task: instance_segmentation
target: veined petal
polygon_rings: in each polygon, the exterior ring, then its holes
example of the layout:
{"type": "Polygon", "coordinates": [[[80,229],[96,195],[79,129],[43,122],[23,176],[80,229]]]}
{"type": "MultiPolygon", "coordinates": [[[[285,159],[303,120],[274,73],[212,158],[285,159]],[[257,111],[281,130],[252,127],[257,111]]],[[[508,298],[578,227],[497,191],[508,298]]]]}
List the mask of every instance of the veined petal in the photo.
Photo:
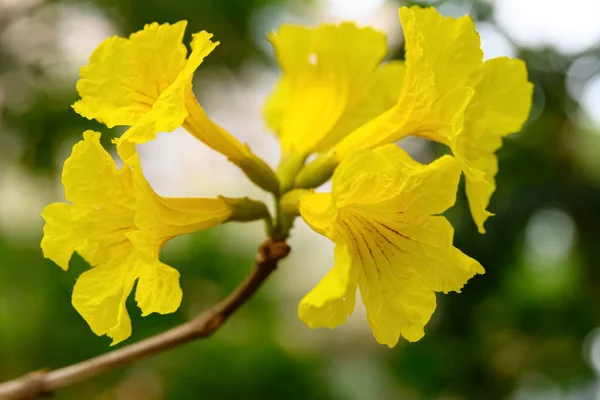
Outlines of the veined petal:
{"type": "Polygon", "coordinates": [[[497,161],[494,152],[501,147],[501,138],[512,133],[518,132],[529,115],[532,99],[533,85],[528,81],[526,67],[523,61],[516,59],[498,58],[484,62],[479,77],[474,84],[475,94],[466,112],[464,128],[452,139],[454,154],[465,164],[466,188],[471,212],[480,232],[484,233],[483,223],[491,213],[486,210],[492,193],[495,189],[495,176],[497,172],[497,161]]]}
{"type": "Polygon", "coordinates": [[[309,292],[301,301],[299,305],[298,312],[299,318],[311,328],[327,327],[332,328],[344,323],[348,315],[352,314],[354,308],[355,302],[356,283],[351,258],[348,247],[344,242],[337,242],[335,249],[335,262],[334,266],[325,276],[314,289],[309,292]]]}
{"type": "MultiPolygon", "coordinates": [[[[300,215],[318,232],[324,233],[338,245],[346,244],[351,261],[351,267],[367,310],[367,317],[377,341],[393,348],[401,335],[410,341],[420,340],[424,333],[424,328],[436,307],[435,292],[460,291],[466,281],[476,274],[484,272],[481,265],[458,250],[452,244],[454,231],[446,218],[430,215],[443,212],[454,203],[460,172],[460,163],[448,155],[428,165],[423,165],[413,160],[402,150],[393,145],[387,145],[375,150],[352,151],[339,165],[332,183],[332,195],[329,200],[328,194],[308,195],[300,201],[300,215]],[[329,201],[312,202],[311,196],[318,196],[329,201]],[[303,212],[303,207],[312,206],[313,210],[303,212]]],[[[339,307],[340,291],[336,285],[336,296],[326,297],[334,289],[326,290],[335,282],[340,282],[339,269],[323,282],[324,288],[315,289],[316,294],[309,304],[323,304],[314,310],[328,310],[328,301],[339,307]]],[[[333,313],[329,312],[324,315],[317,314],[311,322],[317,326],[331,324],[333,313]]],[[[341,316],[335,323],[343,322],[341,316]]]]}
{"type": "Polygon", "coordinates": [[[411,342],[422,338],[424,328],[435,308],[435,292],[460,291],[466,281],[478,273],[484,273],[481,265],[452,246],[453,228],[443,217],[415,216],[407,216],[400,210],[383,211],[375,212],[371,206],[366,208],[351,207],[340,211],[339,223],[343,225],[352,241],[356,254],[353,259],[357,273],[357,280],[374,334],[379,342],[394,346],[401,335],[411,342]]]}
{"type": "Polygon", "coordinates": [[[377,231],[378,225],[371,225],[363,216],[347,211],[340,216],[340,224],[344,227],[345,233],[352,243],[353,257],[361,296],[367,310],[367,318],[378,342],[393,348],[401,335],[410,341],[417,341],[424,335],[424,327],[429,320],[435,308],[435,295],[430,286],[423,282],[415,271],[398,262],[393,256],[401,251],[397,247],[396,241],[388,241],[386,231],[377,231]]]}
{"type": "Polygon", "coordinates": [[[105,40],[91,55],[89,64],[81,68],[80,73],[81,78],[77,84],[77,90],[82,99],[73,105],[76,112],[89,119],[96,119],[110,127],[117,125],[133,125],[149,111],[162,92],[174,81],[186,63],[186,49],[182,42],[187,21],[181,21],[173,25],[152,23],[145,26],[143,30],[132,34],[129,39],[114,37],[105,40]]]}
{"type": "MultiPolygon", "coordinates": [[[[324,24],[314,29],[293,25],[283,25],[278,32],[268,36],[274,47],[276,55],[283,71],[282,81],[266,104],[265,113],[268,125],[276,130],[281,140],[283,151],[305,154],[322,149],[332,140],[328,135],[335,126],[358,109],[360,104],[371,99],[364,98],[369,92],[370,87],[381,85],[372,83],[374,79],[381,79],[385,74],[374,77],[377,66],[388,51],[384,34],[369,28],[359,28],[349,22],[338,25],[324,24]]],[[[343,136],[347,132],[337,131],[334,136],[343,136]]]]}

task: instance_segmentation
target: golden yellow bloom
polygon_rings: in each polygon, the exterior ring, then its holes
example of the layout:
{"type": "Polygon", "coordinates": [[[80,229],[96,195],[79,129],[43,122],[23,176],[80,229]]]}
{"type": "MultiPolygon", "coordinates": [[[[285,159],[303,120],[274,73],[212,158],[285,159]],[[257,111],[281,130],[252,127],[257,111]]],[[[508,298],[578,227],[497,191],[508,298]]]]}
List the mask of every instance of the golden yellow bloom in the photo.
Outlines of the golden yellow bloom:
{"type": "Polygon", "coordinates": [[[52,203],[41,213],[46,222],[41,246],[45,256],[66,270],[73,252],[77,251],[93,268],[83,273],[75,284],[72,300],[74,306],[97,335],[109,335],[115,344],[131,335],[131,323],[125,307],[125,302],[137,279],[136,300],[144,316],[154,312],[163,314],[174,312],[179,306],[182,297],[177,270],[159,261],[159,251],[164,244],[173,237],[209,228],[236,217],[235,202],[222,198],[213,199],[197,198],[166,198],[157,195],[144,178],[137,155],[133,155],[122,168],[117,169],[114,161],[99,143],[100,133],[87,130],[83,140],[75,145],[71,155],[65,162],[62,177],[67,203],[52,203]]]}
{"type": "Polygon", "coordinates": [[[158,132],[170,132],[183,125],[189,132],[210,147],[224,155],[243,170],[256,183],[267,190],[275,191],[279,188],[276,177],[269,167],[251,152],[249,148],[241,143],[221,127],[211,121],[197,101],[192,91],[192,81],[194,73],[204,59],[219,43],[211,41],[212,34],[202,31],[193,35],[190,55],[186,58],[187,50],[182,41],[187,22],[181,21],[173,25],[152,23],[132,35],[127,39],[115,36],[104,41],[92,54],[88,65],[81,68],[77,89],[81,99],[72,106],[82,116],[105,123],[109,128],[118,125],[132,126],[116,141],[122,158],[127,159],[135,152],[134,143],[143,143],[153,140],[158,132]]]}
{"type": "Polygon", "coordinates": [[[268,37],[273,46],[283,74],[264,107],[264,115],[267,125],[279,135],[284,157],[294,153],[304,157],[313,152],[326,150],[357,127],[394,105],[400,90],[402,81],[396,78],[403,73],[404,66],[399,61],[379,65],[388,50],[385,35],[371,28],[359,28],[351,22],[337,25],[325,24],[313,29],[291,24],[283,24],[277,33],[271,33],[268,37]]]}
{"type": "MultiPolygon", "coordinates": [[[[486,209],[495,187],[495,176],[497,172],[497,162],[494,152],[501,147],[502,137],[519,131],[527,118],[531,105],[532,85],[527,79],[527,71],[524,61],[502,57],[483,62],[480,41],[473,22],[469,16],[458,18],[442,17],[434,8],[402,7],[400,13],[406,44],[406,71],[397,75],[393,84],[401,83],[401,92],[395,105],[350,133],[333,147],[333,151],[306,168],[296,182],[301,186],[307,186],[301,182],[310,180],[324,169],[330,170],[352,150],[358,148],[372,148],[398,140],[409,135],[422,136],[449,146],[460,163],[466,177],[466,188],[472,215],[480,232],[484,232],[483,224],[490,214],[486,209]]],[[[321,172],[322,177],[328,174],[321,172]]]]}
{"type": "Polygon", "coordinates": [[[299,317],[312,328],[321,327],[334,327],[345,322],[347,316],[353,312],[357,285],[367,311],[367,319],[378,342],[393,347],[401,336],[410,341],[418,341],[424,334],[424,327],[429,320],[436,306],[435,292],[460,291],[465,282],[476,274],[485,272],[480,264],[452,246],[453,228],[445,218],[439,215],[454,204],[460,173],[460,163],[451,156],[445,156],[428,165],[419,164],[392,143],[374,150],[360,150],[353,152],[340,163],[333,176],[332,193],[308,193],[300,199],[300,215],[315,231],[327,237],[335,243],[335,265],[321,281],[299,304],[299,317]]]}

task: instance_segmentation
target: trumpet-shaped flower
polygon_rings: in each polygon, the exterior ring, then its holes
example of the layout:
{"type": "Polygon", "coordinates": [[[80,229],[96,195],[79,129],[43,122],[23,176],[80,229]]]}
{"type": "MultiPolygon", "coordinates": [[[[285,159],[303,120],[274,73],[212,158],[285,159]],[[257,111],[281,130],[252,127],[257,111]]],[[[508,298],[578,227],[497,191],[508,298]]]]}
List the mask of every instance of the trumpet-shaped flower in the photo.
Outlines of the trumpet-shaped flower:
{"type": "Polygon", "coordinates": [[[380,65],[388,50],[385,35],[371,28],[360,28],[348,22],[337,25],[325,24],[312,28],[289,24],[282,25],[278,31],[268,35],[283,73],[274,90],[265,104],[264,115],[266,123],[279,136],[284,157],[293,154],[302,158],[313,152],[326,150],[358,126],[386,110],[394,104],[400,91],[402,80],[396,78],[404,72],[404,65],[398,61],[380,65]]]}
{"type": "Polygon", "coordinates": [[[353,312],[357,286],[367,311],[367,319],[378,342],[393,347],[401,336],[410,341],[418,341],[424,334],[424,327],[429,320],[436,306],[435,292],[460,291],[466,281],[476,274],[485,272],[480,264],[452,246],[453,228],[445,218],[439,215],[454,204],[460,172],[460,163],[452,156],[445,156],[428,165],[423,165],[413,160],[397,146],[390,144],[374,150],[360,150],[353,152],[341,162],[334,173],[331,193],[309,193],[300,198],[299,211],[304,220],[317,232],[327,237],[335,243],[335,264],[316,287],[299,304],[299,318],[312,328],[321,327],[334,327],[345,322],[347,316],[353,312]]]}
{"type": "Polygon", "coordinates": [[[307,167],[303,177],[299,177],[299,186],[303,186],[302,181],[316,175],[316,170],[326,168],[330,170],[352,150],[358,148],[372,148],[398,140],[409,135],[420,136],[448,145],[461,164],[466,177],[466,189],[473,218],[480,232],[485,232],[483,225],[490,213],[486,210],[495,187],[495,176],[498,169],[495,153],[501,146],[503,137],[519,131],[528,116],[531,104],[532,85],[527,79],[527,70],[523,61],[503,57],[484,61],[479,38],[472,20],[469,16],[458,18],[442,17],[434,8],[402,7],[400,13],[406,44],[406,71],[396,76],[396,81],[402,81],[400,94],[394,106],[357,128],[334,146],[333,151],[307,167]]]}
{"type": "Polygon", "coordinates": [[[46,222],[41,246],[45,256],[66,270],[73,252],[78,252],[93,268],[83,273],[76,282],[72,298],[73,305],[97,335],[109,335],[115,344],[131,335],[131,323],[125,307],[125,302],[137,280],[136,300],[144,315],[156,312],[162,314],[174,312],[179,306],[182,297],[177,270],[159,261],[159,250],[172,237],[210,228],[234,217],[235,208],[227,198],[166,198],[157,195],[144,178],[137,155],[133,155],[122,168],[117,169],[114,161],[99,143],[100,133],[87,130],[83,140],[75,145],[71,155],[65,162],[62,177],[67,203],[52,203],[41,213],[46,222]]]}
{"type": "Polygon", "coordinates": [[[189,132],[210,147],[226,156],[237,165],[256,183],[267,190],[276,191],[278,187],[275,175],[270,168],[244,145],[219,126],[210,120],[192,92],[192,81],[194,73],[204,59],[219,43],[211,41],[212,34],[202,31],[193,35],[189,57],[182,41],[187,22],[181,21],[172,25],[152,23],[145,26],[143,30],[134,33],[127,39],[115,36],[104,41],[92,54],[88,65],[81,68],[77,89],[81,99],[72,106],[76,112],[89,119],[95,119],[111,127],[118,125],[132,126],[116,141],[121,158],[128,159],[135,151],[135,145],[153,140],[158,132],[170,132],[183,125],[189,132]]]}

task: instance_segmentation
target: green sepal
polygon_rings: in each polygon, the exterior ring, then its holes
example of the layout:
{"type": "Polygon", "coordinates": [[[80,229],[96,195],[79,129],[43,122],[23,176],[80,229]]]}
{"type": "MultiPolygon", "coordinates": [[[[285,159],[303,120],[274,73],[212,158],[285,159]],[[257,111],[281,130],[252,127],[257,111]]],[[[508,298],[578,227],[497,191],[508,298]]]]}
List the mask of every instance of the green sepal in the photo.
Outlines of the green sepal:
{"type": "Polygon", "coordinates": [[[220,196],[218,196],[232,208],[232,215],[225,221],[228,222],[232,221],[241,222],[249,222],[263,219],[270,220],[271,216],[265,204],[260,201],[249,199],[248,197],[240,198],[231,198],[220,196]]]}
{"type": "Polygon", "coordinates": [[[334,152],[329,152],[318,157],[313,161],[303,167],[296,177],[294,184],[295,188],[311,189],[319,186],[328,181],[332,176],[334,171],[338,164],[338,160],[336,158],[334,152]]]}

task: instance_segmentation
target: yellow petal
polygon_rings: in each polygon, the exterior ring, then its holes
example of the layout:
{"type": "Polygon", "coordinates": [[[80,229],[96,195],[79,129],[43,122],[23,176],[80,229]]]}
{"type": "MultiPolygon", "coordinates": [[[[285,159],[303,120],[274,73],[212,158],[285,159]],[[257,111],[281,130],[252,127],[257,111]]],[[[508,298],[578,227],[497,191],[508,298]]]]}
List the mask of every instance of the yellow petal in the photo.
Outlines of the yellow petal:
{"type": "Polygon", "coordinates": [[[452,139],[454,154],[465,164],[466,188],[472,215],[481,233],[485,232],[483,225],[490,213],[486,210],[495,187],[495,176],[497,172],[497,161],[494,153],[501,145],[501,138],[509,134],[518,132],[528,117],[531,105],[533,86],[528,80],[526,67],[523,61],[515,59],[499,58],[484,62],[479,77],[474,84],[475,94],[466,112],[464,128],[452,139]]]}
{"type": "Polygon", "coordinates": [[[127,241],[125,234],[133,225],[135,199],[129,170],[125,167],[118,172],[112,159],[99,143],[99,132],[86,131],[83,140],[74,145],[71,156],[65,161],[63,172],[63,183],[65,187],[66,198],[74,203],[73,205],[57,203],[52,204],[45,208],[42,215],[46,222],[41,246],[45,256],[51,259],[64,269],[68,268],[68,263],[73,251],[77,251],[92,265],[98,265],[121,255],[120,244],[127,241]]]}
{"type": "Polygon", "coordinates": [[[322,141],[318,149],[322,151],[332,147],[338,142],[365,123],[369,121],[393,107],[396,103],[401,92],[404,80],[405,70],[404,62],[398,61],[391,61],[381,65],[376,69],[366,90],[360,101],[356,101],[348,106],[343,115],[335,126],[322,141]]]}
{"type": "Polygon", "coordinates": [[[91,207],[80,207],[59,203],[53,203],[45,208],[42,215],[46,222],[44,228],[44,235],[41,245],[45,257],[50,259],[66,270],[73,251],[77,251],[85,260],[93,266],[101,264],[113,259],[123,257],[122,244],[127,243],[126,233],[133,228],[133,214],[129,212],[122,212],[118,207],[114,210],[98,209],[91,207]]]}
{"type": "Polygon", "coordinates": [[[419,135],[445,143],[456,128],[456,122],[462,118],[465,109],[472,96],[471,90],[467,86],[468,81],[481,65],[482,57],[479,39],[472,20],[469,16],[458,18],[442,17],[434,8],[402,7],[400,13],[406,44],[406,71],[404,75],[402,90],[395,106],[357,129],[335,147],[339,160],[354,148],[374,147],[395,141],[408,135],[419,135]]]}
{"type": "Polygon", "coordinates": [[[194,73],[204,59],[220,43],[211,41],[212,35],[205,31],[193,34],[192,51],[188,59],[178,73],[175,79],[169,83],[159,95],[148,112],[116,141],[120,155],[125,159],[131,156],[130,152],[124,152],[121,147],[128,142],[135,143],[144,143],[155,139],[157,132],[171,132],[183,124],[189,113],[186,103],[188,97],[193,97],[192,91],[192,81],[194,73]]]}
{"type": "MultiPolygon", "coordinates": [[[[387,52],[385,35],[370,28],[359,28],[349,22],[338,25],[324,24],[314,29],[293,25],[283,25],[278,32],[268,36],[274,47],[276,55],[283,72],[282,83],[277,85],[272,98],[267,101],[265,112],[268,125],[276,130],[280,138],[283,151],[305,154],[322,149],[327,144],[329,132],[364,101],[371,100],[365,98],[372,84],[377,66],[387,52]]],[[[335,136],[343,136],[346,132],[339,131],[335,136]]]]}
{"type": "Polygon", "coordinates": [[[291,96],[291,88],[290,79],[283,75],[276,83],[273,90],[265,102],[263,109],[263,116],[266,126],[272,131],[279,135],[281,131],[282,120],[291,96]]]}
{"type": "MultiPolygon", "coordinates": [[[[403,249],[411,254],[410,258],[404,256],[404,262],[412,264],[410,268],[414,268],[421,278],[437,292],[447,293],[451,291],[460,292],[465,283],[476,274],[484,274],[484,270],[478,262],[464,254],[453,246],[452,241],[454,230],[448,220],[440,216],[415,218],[410,224],[403,227],[390,222],[390,227],[401,229],[412,240],[404,243],[403,249]]],[[[388,221],[392,221],[389,217],[388,221]]]]}
{"type": "Polygon", "coordinates": [[[410,341],[417,341],[424,335],[424,327],[429,320],[435,308],[435,293],[427,283],[422,281],[416,271],[394,257],[401,252],[396,241],[405,240],[402,236],[390,238],[386,227],[364,219],[364,215],[345,212],[340,221],[345,235],[352,244],[354,268],[357,274],[357,281],[367,312],[367,317],[377,341],[390,347],[395,346],[401,335],[410,341]]]}
{"type": "Polygon", "coordinates": [[[389,160],[393,165],[397,175],[396,182],[398,195],[388,202],[380,200],[378,208],[394,207],[404,209],[416,214],[441,214],[454,205],[461,172],[461,165],[455,158],[447,155],[441,157],[429,164],[424,165],[413,160],[404,150],[393,144],[389,144],[375,149],[372,153],[389,160]]]}
{"type": "Polygon", "coordinates": [[[115,263],[95,267],[81,274],[74,287],[72,301],[74,307],[86,321],[94,333],[99,336],[106,335],[113,339],[112,346],[131,336],[131,322],[125,306],[125,302],[133,287],[137,264],[134,255],[128,257],[115,263]]]}
{"type": "Polygon", "coordinates": [[[249,148],[240,142],[223,128],[212,121],[201,106],[194,97],[188,97],[187,106],[190,114],[184,123],[184,128],[190,133],[208,146],[226,156],[231,161],[235,163],[239,163],[253,156],[249,148]]]}
{"type": "Polygon", "coordinates": [[[332,197],[329,193],[314,193],[310,192],[303,195],[300,200],[299,211],[302,217],[313,230],[320,234],[331,238],[334,232],[329,230],[335,217],[335,210],[330,209],[332,197]]]}
{"type": "Polygon", "coordinates": [[[136,299],[144,315],[155,312],[163,314],[173,312],[179,307],[182,295],[179,285],[179,272],[158,260],[161,247],[172,237],[209,228],[225,221],[232,216],[232,202],[225,199],[164,198],[157,195],[144,178],[137,154],[133,154],[119,171],[109,154],[100,146],[98,133],[89,131],[84,134],[84,139],[75,145],[71,155],[64,164],[63,179],[68,198],[73,204],[54,203],[46,207],[42,214],[46,222],[41,246],[45,256],[66,270],[73,251],[77,251],[93,268],[83,273],[76,283],[73,294],[73,305],[97,335],[109,335],[115,344],[127,338],[131,333],[131,323],[124,304],[138,278],[136,299]]]}
{"type": "Polygon", "coordinates": [[[117,125],[133,125],[148,112],[164,90],[173,82],[186,64],[186,49],[182,41],[187,21],[181,21],[173,25],[153,23],[145,26],[143,30],[132,34],[129,39],[114,37],[103,42],[92,54],[88,65],[81,68],[80,79],[77,84],[77,90],[81,98],[73,107],[81,115],[90,119],[96,119],[110,127],[117,125]]]}
{"type": "Polygon", "coordinates": [[[393,202],[400,202],[404,208],[410,208],[412,212],[434,214],[442,213],[454,204],[458,182],[461,172],[459,163],[453,157],[445,156],[428,165],[423,165],[413,160],[405,151],[394,144],[389,144],[373,150],[360,150],[350,153],[337,168],[333,177],[333,194],[337,208],[352,204],[369,204],[382,203],[389,200],[393,202]]]}
{"type": "Polygon", "coordinates": [[[137,153],[136,154],[127,161],[132,168],[133,183],[137,196],[137,207],[135,219],[135,224],[139,229],[155,231],[161,237],[172,237],[211,228],[224,222],[232,215],[233,209],[223,198],[168,198],[159,196],[152,188],[144,177],[137,153]]]}
{"type": "Polygon", "coordinates": [[[379,342],[391,347],[395,345],[400,335],[411,341],[419,340],[423,336],[424,328],[435,308],[435,291],[459,291],[468,280],[477,273],[483,273],[483,269],[477,262],[466,256],[452,245],[453,230],[450,224],[442,217],[431,217],[424,215],[413,215],[401,209],[389,209],[381,205],[376,212],[373,207],[361,208],[357,206],[339,211],[339,222],[352,243],[356,255],[352,258],[357,272],[357,280],[374,334],[379,342]]]}
{"type": "Polygon", "coordinates": [[[149,231],[135,231],[127,234],[139,256],[139,267],[136,274],[139,278],[137,285],[135,297],[138,305],[142,311],[142,316],[146,316],[154,312],[161,314],[165,314],[175,312],[179,307],[182,297],[182,293],[179,283],[180,273],[173,268],[159,261],[158,257],[160,249],[166,240],[157,239],[155,232],[149,231]]]}
{"type": "Polygon", "coordinates": [[[73,211],[73,206],[62,203],[54,203],[49,205],[43,210],[42,215],[45,221],[44,230],[44,235],[41,242],[41,247],[45,258],[51,259],[64,270],[68,269],[70,258],[77,247],[83,244],[84,239],[76,235],[71,228],[72,220],[71,212],[73,211]]]}
{"type": "Polygon", "coordinates": [[[136,293],[136,300],[142,311],[142,316],[146,316],[154,312],[161,314],[166,314],[175,312],[179,308],[182,297],[182,292],[179,283],[179,272],[173,268],[161,263],[158,265],[149,266],[141,270],[136,293]]]}
{"type": "Polygon", "coordinates": [[[171,267],[158,261],[158,253],[164,240],[159,240],[153,231],[134,231],[126,234],[130,242],[123,245],[124,251],[123,256],[111,260],[107,263],[93,268],[83,273],[78,279],[74,288],[72,301],[74,306],[90,326],[94,333],[100,336],[107,335],[113,339],[112,346],[129,337],[131,333],[131,324],[125,303],[137,278],[136,300],[144,317],[154,312],[162,314],[171,313],[177,310],[181,302],[182,294],[179,284],[179,273],[171,267]]]}
{"type": "Polygon", "coordinates": [[[385,155],[368,150],[358,150],[353,152],[336,168],[332,180],[332,195],[337,208],[356,203],[364,204],[380,202],[391,198],[397,194],[402,182],[398,179],[403,179],[394,164],[399,161],[392,157],[386,157],[385,155]]]}
{"type": "Polygon", "coordinates": [[[65,196],[67,200],[80,206],[91,206],[96,207],[107,205],[130,204],[133,196],[129,186],[126,168],[119,173],[112,158],[100,143],[100,133],[87,130],[83,135],[83,140],[74,145],[70,157],[65,161],[62,176],[62,181],[65,188],[65,196]]]}
{"type": "Polygon", "coordinates": [[[308,293],[301,301],[299,305],[298,312],[299,318],[311,328],[327,327],[331,328],[343,324],[346,320],[347,316],[352,314],[354,308],[356,287],[354,273],[352,270],[352,262],[347,245],[343,243],[337,243],[335,250],[335,265],[318,284],[315,288],[308,293]]]}
{"type": "Polygon", "coordinates": [[[361,126],[335,148],[337,160],[342,159],[352,148],[373,147],[411,135],[422,136],[448,145],[461,164],[466,176],[466,189],[472,216],[481,233],[485,232],[483,225],[486,219],[492,214],[486,210],[495,187],[494,177],[497,172],[497,161],[494,153],[501,145],[501,137],[520,130],[529,113],[531,103],[532,85],[528,82],[525,64],[520,60],[501,58],[482,62],[479,39],[469,16],[456,19],[442,17],[434,9],[402,8],[400,12],[406,39],[406,76],[398,105],[361,126]]]}
{"type": "Polygon", "coordinates": [[[437,96],[441,96],[457,87],[465,86],[473,73],[478,70],[483,58],[483,53],[480,47],[480,40],[471,17],[467,15],[458,18],[442,17],[434,7],[422,8],[414,6],[409,8],[405,7],[400,8],[399,12],[405,36],[406,46],[407,80],[411,74],[411,79],[417,78],[418,67],[425,67],[432,72],[437,96]]]}
{"type": "MultiPolygon", "coordinates": [[[[378,341],[393,348],[401,335],[410,341],[420,340],[424,333],[424,327],[435,309],[435,292],[460,291],[464,284],[475,274],[484,272],[481,265],[461,252],[452,245],[454,231],[446,218],[430,215],[443,212],[454,203],[460,174],[460,163],[452,157],[445,156],[428,165],[423,165],[413,160],[402,150],[392,144],[373,150],[354,151],[338,166],[332,184],[333,195],[323,194],[308,194],[300,200],[300,214],[315,230],[328,236],[338,245],[347,245],[353,271],[367,311],[368,320],[378,341]]],[[[339,269],[323,280],[323,288],[318,287],[303,310],[312,310],[313,316],[305,321],[316,326],[332,326],[343,321],[342,312],[328,312],[330,303],[342,309],[339,303],[341,290],[333,284],[342,282],[339,269]]]]}

